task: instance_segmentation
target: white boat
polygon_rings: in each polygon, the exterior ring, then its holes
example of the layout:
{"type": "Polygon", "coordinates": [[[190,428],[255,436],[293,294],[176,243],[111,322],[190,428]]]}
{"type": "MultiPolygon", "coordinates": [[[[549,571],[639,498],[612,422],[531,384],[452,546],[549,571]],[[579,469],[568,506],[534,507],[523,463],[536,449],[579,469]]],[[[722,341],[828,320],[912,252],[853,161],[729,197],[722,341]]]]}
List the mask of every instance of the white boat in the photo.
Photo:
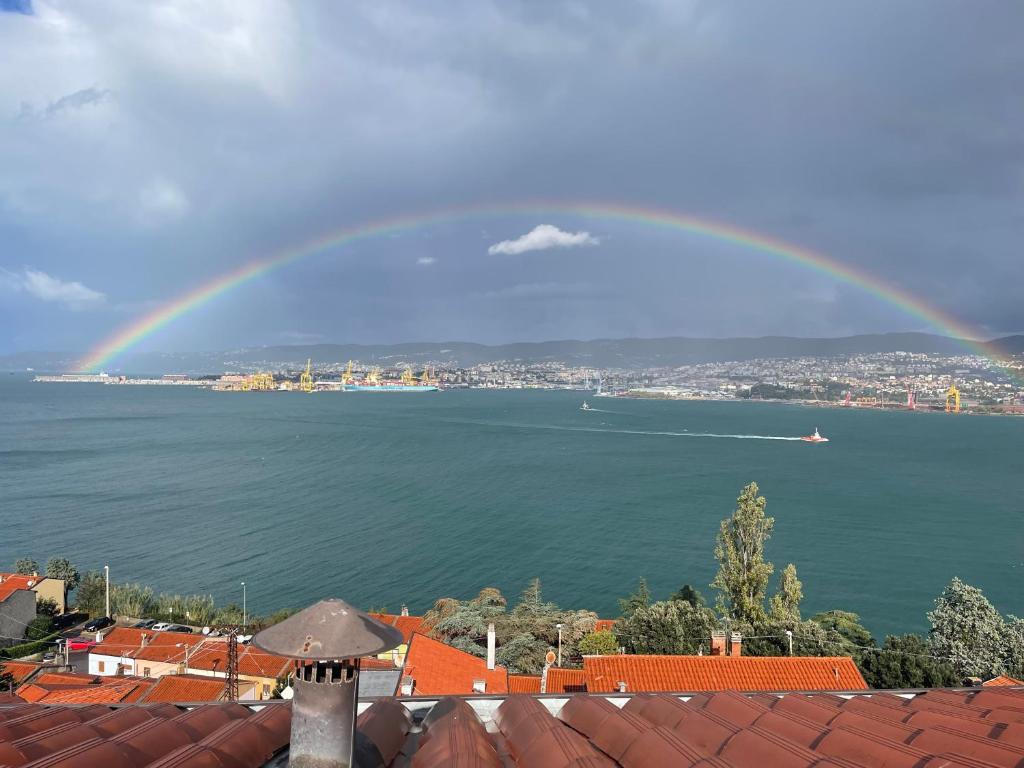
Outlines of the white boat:
{"type": "Polygon", "coordinates": [[[588,403],[585,400],[580,408],[580,410],[587,411],[591,410],[591,408],[588,403]]]}
{"type": "Polygon", "coordinates": [[[813,443],[818,443],[829,442],[829,439],[820,435],[818,430],[816,427],[812,435],[804,436],[800,438],[803,441],[813,443]]]}

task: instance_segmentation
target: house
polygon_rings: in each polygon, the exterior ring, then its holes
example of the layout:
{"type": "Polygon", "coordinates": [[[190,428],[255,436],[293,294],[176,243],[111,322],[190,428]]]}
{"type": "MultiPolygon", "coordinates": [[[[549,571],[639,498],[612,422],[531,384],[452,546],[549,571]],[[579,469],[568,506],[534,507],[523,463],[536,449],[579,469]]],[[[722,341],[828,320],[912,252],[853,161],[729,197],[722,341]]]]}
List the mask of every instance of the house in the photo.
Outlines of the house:
{"type": "MultiPolygon", "coordinates": [[[[223,700],[226,694],[225,681],[221,679],[203,675],[188,674],[164,675],[155,681],[141,700],[147,703],[180,702],[180,703],[213,702],[223,700]]],[[[256,683],[249,681],[239,681],[239,700],[255,700],[256,683]]]]}
{"type": "Polygon", "coordinates": [[[508,673],[505,667],[493,664],[489,665],[486,660],[419,633],[414,633],[410,642],[401,680],[395,695],[408,696],[450,695],[469,695],[475,693],[501,694],[509,691],[508,673]]]}
{"type": "Polygon", "coordinates": [[[1000,675],[981,683],[985,687],[1024,687],[1024,681],[1004,675],[1000,675]]]}
{"type": "Polygon", "coordinates": [[[396,648],[378,655],[378,658],[392,660],[396,668],[404,665],[409,643],[414,633],[425,633],[424,620],[422,616],[410,616],[407,609],[403,606],[400,614],[370,613],[369,615],[375,619],[396,628],[402,633],[403,642],[396,648]]]}
{"type": "Polygon", "coordinates": [[[67,673],[40,673],[16,690],[17,696],[28,702],[48,705],[61,704],[108,704],[131,703],[139,701],[153,684],[152,680],[134,677],[107,678],[85,674],[67,673]]]}
{"type": "Polygon", "coordinates": [[[869,688],[851,657],[787,657],[608,655],[604,656],[584,656],[583,677],[587,692],[692,692],[732,690],[739,691],[842,691],[865,690],[869,688]]]}
{"type": "MultiPolygon", "coordinates": [[[[89,654],[89,673],[99,675],[135,675],[154,678],[169,675],[190,673],[222,679],[226,677],[227,657],[227,637],[213,638],[196,634],[165,632],[118,627],[111,630],[89,654]]],[[[280,678],[287,676],[288,660],[268,654],[253,647],[238,643],[238,676],[240,681],[254,683],[256,700],[272,698],[280,678]]]]}
{"type": "Polygon", "coordinates": [[[5,660],[0,662],[0,674],[6,673],[10,675],[12,679],[12,684],[16,687],[27,681],[44,667],[41,663],[5,660]]]}
{"type": "Polygon", "coordinates": [[[61,579],[56,579],[36,574],[31,575],[0,573],[0,600],[4,599],[9,590],[26,589],[33,591],[36,595],[36,599],[45,599],[52,600],[57,606],[58,613],[66,612],[65,595],[65,582],[61,579]]]}
{"type": "Polygon", "coordinates": [[[0,647],[7,647],[19,644],[25,636],[28,624],[36,617],[36,594],[29,589],[3,584],[0,587],[0,647]]]}

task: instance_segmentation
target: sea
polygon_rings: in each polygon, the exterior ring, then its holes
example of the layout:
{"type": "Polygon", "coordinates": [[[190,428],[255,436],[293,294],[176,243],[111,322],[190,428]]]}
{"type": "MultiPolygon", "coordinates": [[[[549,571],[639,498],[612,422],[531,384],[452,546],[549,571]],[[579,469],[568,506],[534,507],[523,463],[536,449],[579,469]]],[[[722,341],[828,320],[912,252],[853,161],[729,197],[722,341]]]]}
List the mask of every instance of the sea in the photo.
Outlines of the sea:
{"type": "Polygon", "coordinates": [[[776,524],[766,552],[778,573],[792,561],[804,586],[804,615],[835,608],[855,612],[875,635],[927,630],[926,614],[945,585],[956,576],[980,588],[1002,613],[1024,613],[1024,418],[816,407],[759,402],[614,399],[567,391],[452,390],[435,393],[229,393],[182,387],[35,383],[27,375],[0,375],[0,569],[23,557],[68,556],[82,571],[110,566],[112,581],[146,583],[159,592],[212,594],[219,602],[241,602],[244,581],[249,612],[265,613],[335,595],[363,608],[424,612],[440,597],[468,598],[493,585],[513,600],[533,577],[541,578],[545,600],[615,618],[618,603],[644,576],[658,599],[689,582],[711,596],[716,533],[744,484],[757,481],[776,524]],[[831,442],[816,445],[792,439],[817,429],[831,442]]]}

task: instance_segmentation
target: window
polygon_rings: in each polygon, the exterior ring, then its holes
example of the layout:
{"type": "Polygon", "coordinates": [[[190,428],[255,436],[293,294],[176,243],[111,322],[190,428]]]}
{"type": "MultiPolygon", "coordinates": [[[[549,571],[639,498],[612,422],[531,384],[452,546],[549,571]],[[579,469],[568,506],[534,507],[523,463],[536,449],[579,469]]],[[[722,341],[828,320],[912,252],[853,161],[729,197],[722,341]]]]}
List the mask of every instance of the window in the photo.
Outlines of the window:
{"type": "Polygon", "coordinates": [[[101,674],[105,672],[105,662],[103,661],[99,661],[97,665],[98,671],[101,674]]]}
{"type": "Polygon", "coordinates": [[[262,698],[267,699],[271,698],[271,686],[268,684],[263,684],[262,689],[263,691],[262,698]]]}
{"type": "Polygon", "coordinates": [[[144,667],[143,670],[143,676],[147,678],[151,676],[151,669],[148,667],[144,667]]]}

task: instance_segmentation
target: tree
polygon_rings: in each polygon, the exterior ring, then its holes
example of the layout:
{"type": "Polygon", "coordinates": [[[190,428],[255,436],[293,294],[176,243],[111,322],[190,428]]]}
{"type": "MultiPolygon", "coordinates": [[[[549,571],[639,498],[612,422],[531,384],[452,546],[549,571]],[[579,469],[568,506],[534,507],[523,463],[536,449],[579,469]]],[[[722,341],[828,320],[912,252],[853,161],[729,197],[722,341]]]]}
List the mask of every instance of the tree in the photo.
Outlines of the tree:
{"type": "Polygon", "coordinates": [[[1024,619],[1009,615],[1006,622],[1006,637],[1004,661],[1007,670],[1007,674],[1018,679],[1024,677],[1024,619]]]}
{"type": "Polygon", "coordinates": [[[51,598],[47,598],[37,597],[36,611],[37,615],[43,615],[53,617],[58,614],[58,605],[56,601],[51,598]]]}
{"type": "Polygon", "coordinates": [[[796,567],[792,563],[787,565],[780,576],[780,582],[776,593],[771,598],[769,611],[771,618],[777,621],[783,621],[800,622],[800,604],[803,596],[801,583],[797,577],[796,567]]]}
{"type": "Polygon", "coordinates": [[[639,609],[646,608],[650,605],[650,593],[646,579],[641,577],[636,591],[627,598],[618,600],[621,614],[623,618],[628,618],[639,609]]]}
{"type": "Polygon", "coordinates": [[[671,596],[669,600],[686,602],[697,608],[706,607],[706,600],[700,591],[689,584],[685,584],[671,596]]]}
{"type": "Polygon", "coordinates": [[[150,587],[135,583],[111,585],[111,610],[115,615],[134,618],[140,618],[145,617],[153,613],[154,600],[153,591],[150,587]]]}
{"type": "Polygon", "coordinates": [[[82,578],[76,593],[76,605],[79,610],[87,613],[91,616],[101,616],[105,610],[105,604],[106,584],[104,575],[96,571],[89,571],[82,578]]]}
{"type": "Polygon", "coordinates": [[[29,575],[29,576],[37,574],[39,569],[38,562],[30,558],[23,558],[16,561],[15,566],[15,573],[21,575],[29,575]]]}
{"type": "Polygon", "coordinates": [[[608,630],[603,630],[598,632],[593,632],[586,635],[581,639],[578,645],[579,652],[583,655],[610,655],[618,653],[620,647],[618,641],[613,633],[608,630]]]}
{"type": "Polygon", "coordinates": [[[875,641],[869,630],[862,626],[858,615],[854,613],[840,610],[832,610],[814,615],[810,620],[824,628],[828,635],[835,643],[832,655],[848,655],[859,661],[865,654],[871,652],[865,649],[875,648],[875,641]]]}
{"type": "Polygon", "coordinates": [[[719,611],[735,620],[757,623],[765,618],[764,602],[769,578],[773,571],[773,566],[764,560],[764,546],[772,531],[774,519],[765,515],[766,498],[758,495],[758,486],[753,481],[743,489],[737,500],[737,508],[731,517],[722,521],[714,552],[719,564],[719,570],[711,586],[718,591],[716,606],[719,611]]]}
{"type": "Polygon", "coordinates": [[[53,616],[45,615],[38,615],[27,625],[25,636],[27,640],[32,641],[41,639],[48,636],[53,632],[55,624],[53,616]]]}
{"type": "Polygon", "coordinates": [[[632,615],[619,619],[614,626],[614,632],[619,644],[627,649],[628,653],[670,655],[693,654],[709,646],[711,631],[718,626],[711,611],[705,608],[697,608],[685,601],[664,601],[654,603],[644,608],[638,608],[632,615]]]}
{"type": "Polygon", "coordinates": [[[4,665],[0,662],[0,691],[13,691],[15,687],[15,683],[13,675],[8,671],[4,665]]]}
{"type": "Polygon", "coordinates": [[[865,652],[858,663],[869,687],[881,689],[953,687],[962,683],[962,679],[951,664],[930,654],[929,643],[923,638],[913,633],[900,636],[887,636],[881,649],[874,652],[865,652]]]}
{"type": "Polygon", "coordinates": [[[947,658],[959,675],[965,678],[975,676],[986,679],[1006,673],[1005,660],[1005,622],[995,607],[985,598],[980,590],[954,578],[935,601],[935,608],[927,614],[931,626],[929,644],[933,655],[947,658]]]}
{"type": "Polygon", "coordinates": [[[64,603],[67,604],[68,592],[72,591],[79,586],[81,579],[79,571],[74,567],[70,561],[65,558],[60,557],[51,558],[47,563],[45,574],[48,578],[59,579],[64,581],[64,603]]]}

